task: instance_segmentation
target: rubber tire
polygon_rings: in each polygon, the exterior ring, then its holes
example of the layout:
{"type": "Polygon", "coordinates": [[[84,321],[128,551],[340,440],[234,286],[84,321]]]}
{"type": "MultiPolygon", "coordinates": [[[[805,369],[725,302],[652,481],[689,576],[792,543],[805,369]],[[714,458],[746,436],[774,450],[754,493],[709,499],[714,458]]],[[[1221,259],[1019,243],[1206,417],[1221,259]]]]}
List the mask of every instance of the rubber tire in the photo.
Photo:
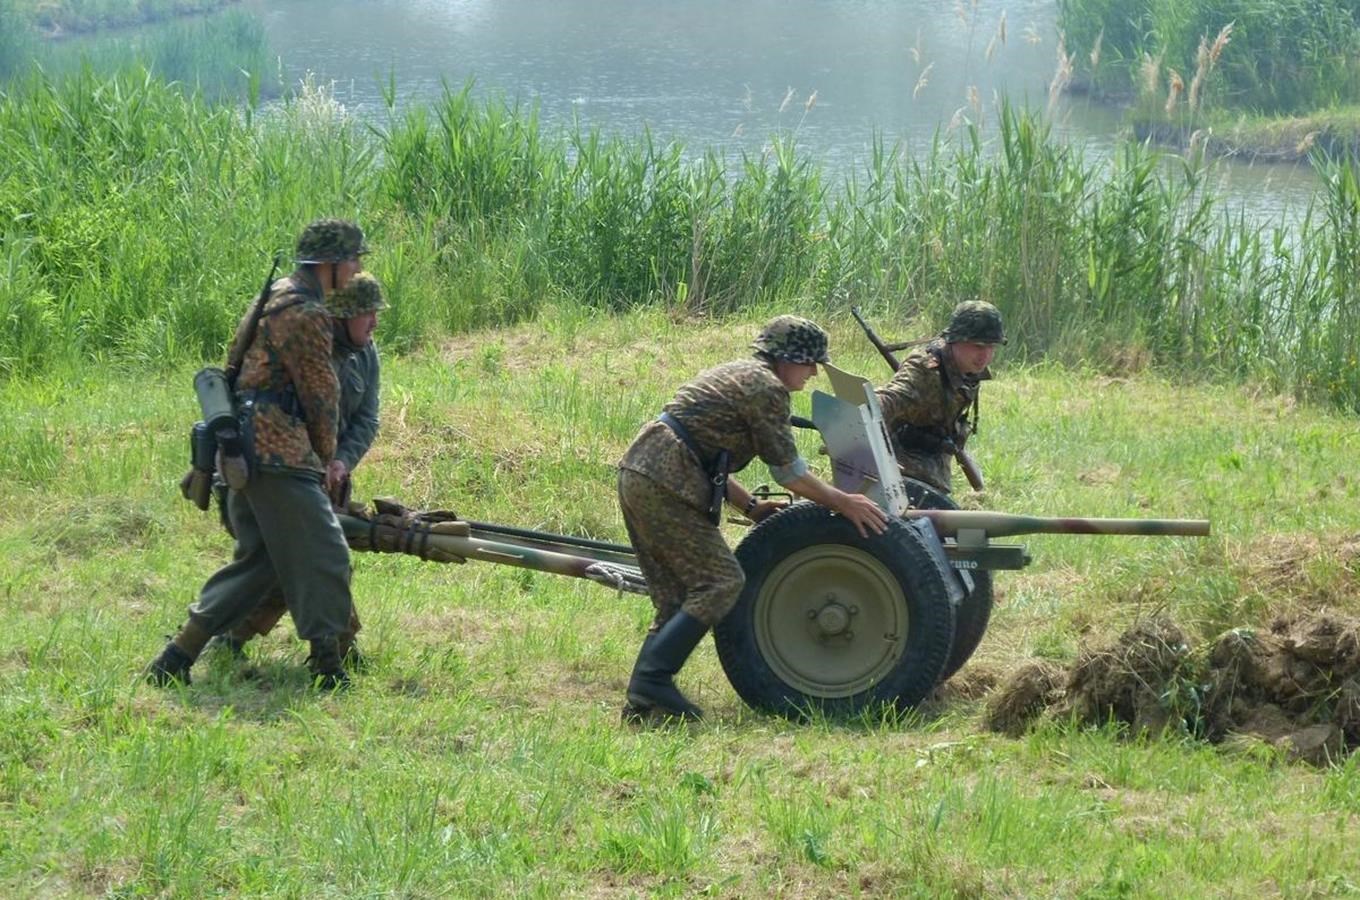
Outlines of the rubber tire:
{"type": "Polygon", "coordinates": [[[798,720],[815,711],[838,719],[886,705],[905,710],[917,704],[935,688],[952,650],[955,615],[945,583],[929,557],[920,536],[899,520],[890,520],[886,532],[862,539],[851,522],[819,505],[802,502],[777,513],[755,527],[734,551],[747,580],[735,606],[713,631],[720,664],[736,692],[750,707],[798,720]],[[897,583],[905,599],[908,630],[901,654],[886,677],[858,693],[837,697],[814,696],[786,683],[762,654],[756,632],[756,602],[767,575],[784,559],[809,547],[838,543],[869,554],[897,583]]]}
{"type": "MultiPolygon", "coordinates": [[[[993,577],[991,570],[968,570],[974,581],[974,589],[962,602],[956,614],[954,645],[939,681],[944,682],[958,672],[978,648],[987,629],[994,604],[993,577]]],[[[938,491],[929,485],[914,479],[903,478],[913,507],[920,509],[958,509],[957,505],[949,496],[938,491]]]]}

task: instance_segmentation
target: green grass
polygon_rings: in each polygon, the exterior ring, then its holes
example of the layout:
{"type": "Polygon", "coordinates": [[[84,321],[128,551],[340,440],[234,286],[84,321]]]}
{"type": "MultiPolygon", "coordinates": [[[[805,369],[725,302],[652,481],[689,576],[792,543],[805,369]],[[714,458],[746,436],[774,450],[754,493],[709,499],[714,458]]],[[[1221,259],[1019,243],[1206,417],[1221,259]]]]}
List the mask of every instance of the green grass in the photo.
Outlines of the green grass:
{"type": "MultiPolygon", "coordinates": [[[[633,732],[616,723],[628,670],[650,614],[646,600],[580,581],[490,565],[441,566],[403,557],[356,555],[356,593],[372,668],[346,696],[320,697],[306,689],[302,645],[283,630],[253,646],[260,677],[248,678],[224,659],[203,659],[190,689],[158,691],[137,676],[231,544],[213,520],[180,500],[173,486],[184,465],[192,364],[138,372],[80,367],[0,383],[0,593],[7,614],[0,649],[0,890],[8,896],[186,894],[492,896],[626,895],[1163,896],[1169,883],[1186,895],[1341,895],[1360,885],[1354,847],[1360,782],[1355,760],[1325,771],[1283,763],[1270,751],[1216,749],[1180,740],[1128,741],[1112,730],[1045,729],[1016,741],[979,731],[980,689],[1034,654],[1070,661],[1081,642],[1107,640],[1138,616],[1164,608],[1197,640],[1231,625],[1262,625],[1273,613],[1326,604],[1359,615],[1356,560],[1345,547],[1359,528],[1353,419],[1264,390],[1016,363],[1013,354],[984,392],[982,430],[972,445],[988,477],[987,507],[1045,514],[1211,516],[1213,538],[1037,537],[1029,570],[1001,574],[995,623],[954,691],[908,718],[796,725],[750,713],[727,685],[707,643],[680,678],[711,718],[694,732],[633,732]]],[[[479,331],[386,360],[381,435],[358,474],[357,493],[453,507],[467,517],[621,540],[611,464],[678,383],[705,365],[740,355],[767,310],[706,323],[652,309],[612,315],[561,305],[516,328],[479,331]]],[[[832,353],[843,367],[877,377],[887,372],[846,318],[833,319],[832,353]]]]}

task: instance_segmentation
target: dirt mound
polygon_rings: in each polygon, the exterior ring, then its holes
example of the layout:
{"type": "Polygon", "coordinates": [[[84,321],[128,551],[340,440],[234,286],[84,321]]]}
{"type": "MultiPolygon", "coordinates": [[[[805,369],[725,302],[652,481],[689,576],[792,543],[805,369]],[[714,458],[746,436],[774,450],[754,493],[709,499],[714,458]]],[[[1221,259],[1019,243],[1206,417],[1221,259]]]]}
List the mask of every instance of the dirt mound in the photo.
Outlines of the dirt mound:
{"type": "Polygon", "coordinates": [[[1360,746],[1360,620],[1323,609],[1275,619],[1266,632],[1237,627],[1206,646],[1193,651],[1180,628],[1164,618],[1138,622],[1110,646],[1084,649],[1066,674],[1049,662],[1030,662],[1018,669],[990,699],[983,725],[990,730],[1015,735],[1043,716],[1092,724],[1123,722],[1132,733],[1182,731],[1216,742],[1250,736],[1286,750],[1293,757],[1320,764],[1336,760],[1360,746]]]}
{"type": "Polygon", "coordinates": [[[990,731],[1002,733],[1015,737],[1021,736],[1034,720],[1062,697],[1065,674],[1058,664],[1044,660],[1031,660],[1017,669],[989,699],[984,714],[984,726],[990,731]]]}
{"type": "Polygon", "coordinates": [[[1083,650],[1068,675],[1065,692],[1056,709],[1058,715],[1093,723],[1116,721],[1128,724],[1135,731],[1161,732],[1172,724],[1176,710],[1161,699],[1181,674],[1190,653],[1183,632],[1168,620],[1157,618],[1138,623],[1127,631],[1111,647],[1083,650]]]}

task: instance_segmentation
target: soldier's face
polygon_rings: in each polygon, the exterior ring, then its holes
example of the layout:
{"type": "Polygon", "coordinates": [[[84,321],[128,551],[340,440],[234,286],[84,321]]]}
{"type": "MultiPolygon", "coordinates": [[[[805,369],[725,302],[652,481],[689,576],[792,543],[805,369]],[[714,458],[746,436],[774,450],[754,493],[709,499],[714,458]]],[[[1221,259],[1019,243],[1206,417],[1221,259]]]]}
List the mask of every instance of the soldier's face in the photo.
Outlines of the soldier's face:
{"type": "Polygon", "coordinates": [[[346,331],[351,343],[358,347],[366,346],[371,339],[378,321],[378,314],[375,310],[355,316],[349,317],[344,320],[346,331]]]}
{"type": "Polygon", "coordinates": [[[358,257],[341,261],[335,264],[334,289],[343,289],[354,275],[361,271],[363,267],[362,262],[358,257]]]}
{"type": "Polygon", "coordinates": [[[950,345],[952,349],[955,364],[963,374],[980,374],[993,360],[997,345],[971,342],[957,342],[950,345]]]}
{"type": "Polygon", "coordinates": [[[776,363],[776,375],[784,385],[791,393],[802,390],[808,380],[817,374],[817,363],[803,364],[781,360],[776,363]]]}

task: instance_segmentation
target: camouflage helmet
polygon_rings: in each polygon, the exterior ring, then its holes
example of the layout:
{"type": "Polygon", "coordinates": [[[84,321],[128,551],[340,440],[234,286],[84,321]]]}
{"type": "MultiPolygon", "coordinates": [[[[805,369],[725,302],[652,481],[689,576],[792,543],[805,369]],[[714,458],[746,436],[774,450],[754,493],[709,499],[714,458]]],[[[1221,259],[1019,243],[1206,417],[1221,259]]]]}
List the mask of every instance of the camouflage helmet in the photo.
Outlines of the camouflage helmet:
{"type": "Polygon", "coordinates": [[[342,219],[327,218],[314,221],[305,227],[299,236],[296,249],[296,263],[301,264],[335,263],[357,258],[368,251],[361,228],[355,223],[342,219]]]}
{"type": "Polygon", "coordinates": [[[348,318],[386,309],[388,305],[384,298],[382,288],[378,280],[368,272],[359,272],[349,279],[345,287],[334,291],[326,298],[325,305],[329,313],[336,318],[348,318]]]}
{"type": "Polygon", "coordinates": [[[946,342],[970,342],[984,344],[1006,344],[1001,313],[996,306],[986,301],[964,301],[957,305],[952,314],[948,325],[942,334],[946,342]]]}
{"type": "Polygon", "coordinates": [[[780,315],[769,321],[751,344],[753,349],[775,359],[800,364],[826,363],[830,362],[828,352],[829,338],[825,330],[810,320],[795,315],[780,315]]]}

